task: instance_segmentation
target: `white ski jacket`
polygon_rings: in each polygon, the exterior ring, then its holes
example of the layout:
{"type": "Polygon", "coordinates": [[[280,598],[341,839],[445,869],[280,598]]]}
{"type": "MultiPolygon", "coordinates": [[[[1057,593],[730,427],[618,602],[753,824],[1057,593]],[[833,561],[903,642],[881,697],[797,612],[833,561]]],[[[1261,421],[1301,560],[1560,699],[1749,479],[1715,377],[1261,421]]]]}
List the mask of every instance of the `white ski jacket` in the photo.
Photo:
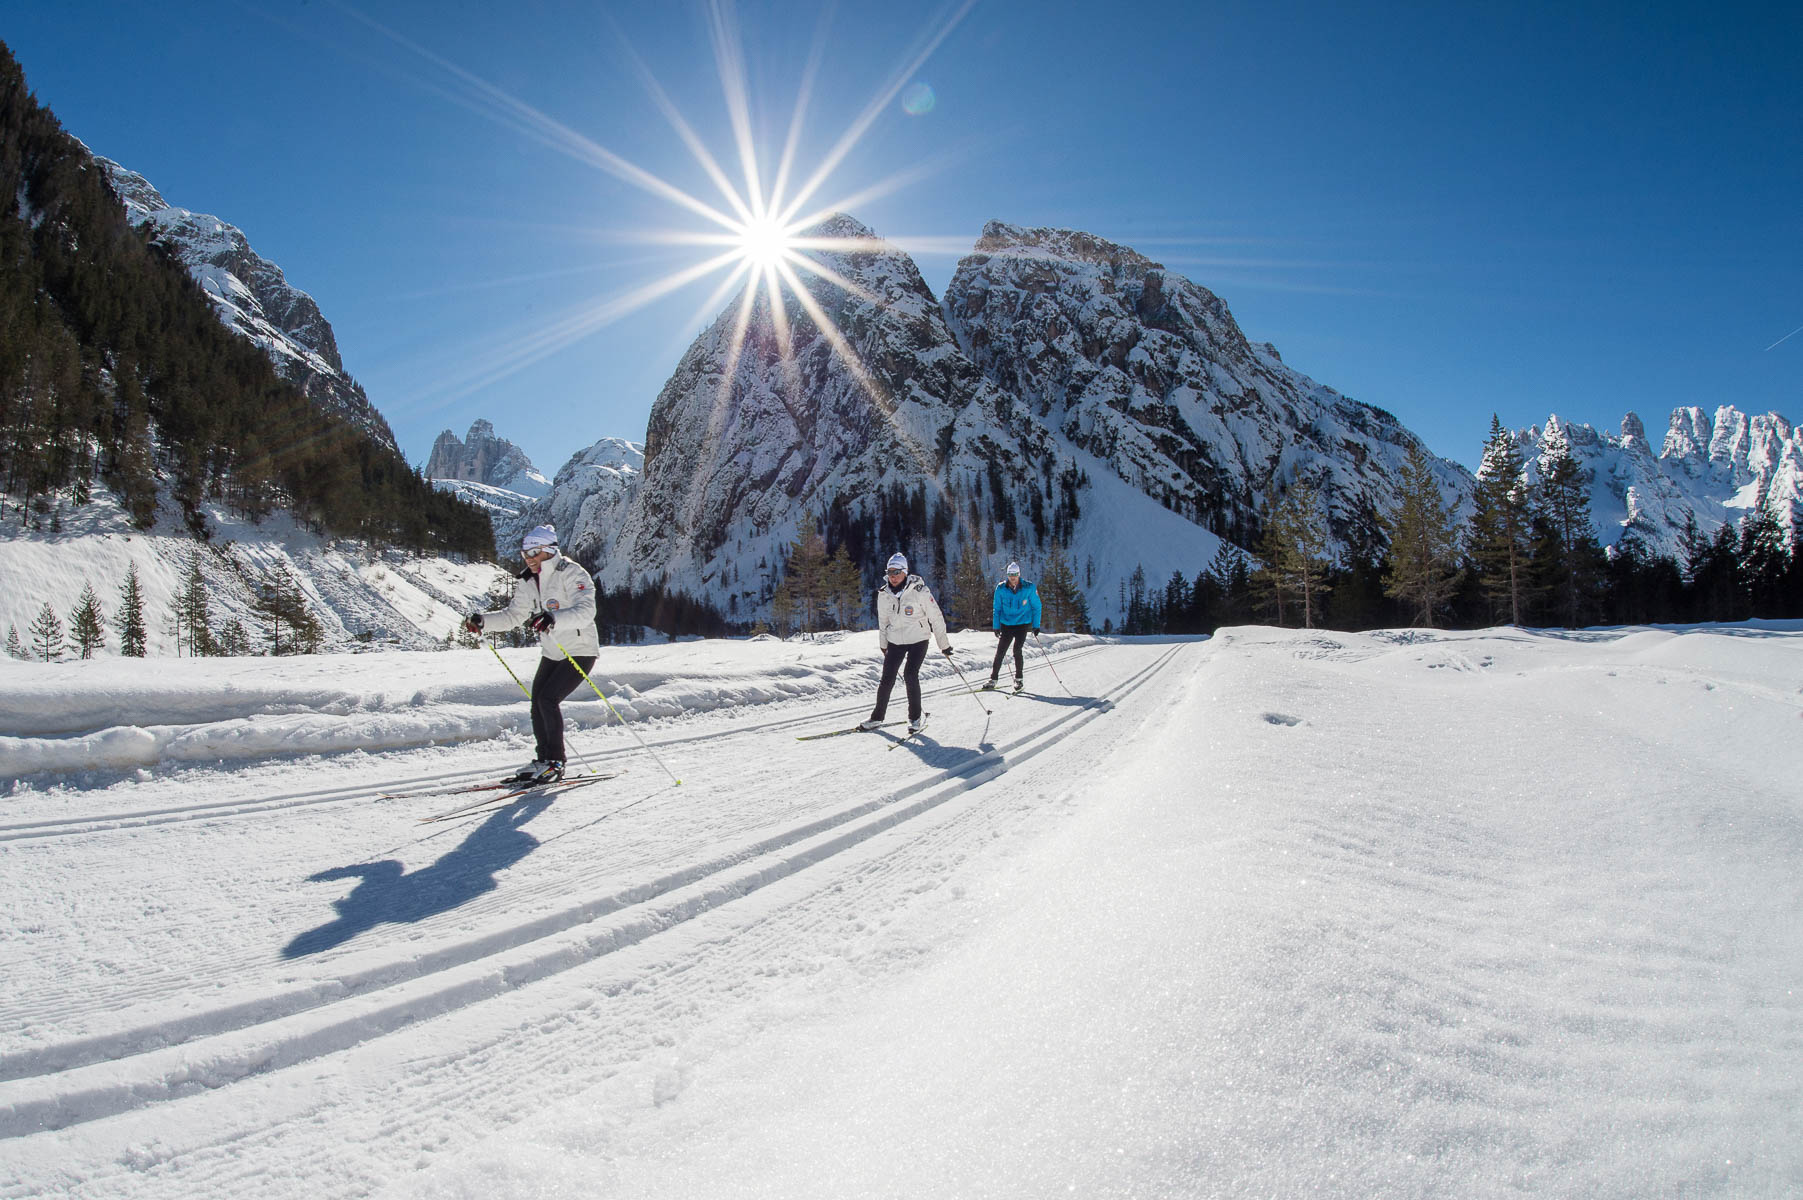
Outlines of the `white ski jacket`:
{"type": "Polygon", "coordinates": [[[505,608],[483,615],[483,632],[503,632],[519,627],[540,610],[551,614],[555,620],[553,628],[540,636],[541,654],[546,658],[562,661],[566,649],[571,657],[598,656],[597,604],[593,580],[581,565],[559,554],[545,561],[536,575],[528,568],[517,578],[512,600],[505,608]]]}
{"type": "Polygon", "coordinates": [[[909,575],[899,594],[886,584],[878,588],[875,598],[880,649],[886,651],[891,644],[910,645],[927,640],[930,635],[935,638],[941,651],[949,650],[950,644],[943,614],[924,582],[916,575],[909,575]]]}

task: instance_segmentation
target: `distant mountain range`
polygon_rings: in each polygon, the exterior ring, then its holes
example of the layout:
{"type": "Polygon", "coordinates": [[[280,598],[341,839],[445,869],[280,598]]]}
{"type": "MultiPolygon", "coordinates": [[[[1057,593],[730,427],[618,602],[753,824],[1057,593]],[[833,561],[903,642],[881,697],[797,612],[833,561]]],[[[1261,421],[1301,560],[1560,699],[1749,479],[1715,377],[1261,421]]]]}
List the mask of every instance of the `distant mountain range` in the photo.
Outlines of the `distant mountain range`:
{"type": "MultiPolygon", "coordinates": [[[[939,300],[909,258],[842,214],[815,231],[859,248],[815,255],[856,291],[810,276],[809,292],[855,352],[855,366],[792,297],[779,324],[760,298],[734,358],[736,302],[693,342],[654,404],[643,443],[605,436],[548,479],[486,419],[437,438],[424,470],[437,485],[488,511],[504,559],[529,525],[549,521],[605,584],[653,582],[696,596],[738,621],[763,614],[802,521],[817,519],[866,566],[900,546],[929,574],[943,578],[967,541],[976,544],[991,574],[1012,558],[1035,567],[1058,540],[1077,563],[1093,613],[1109,612],[1136,569],[1152,580],[1199,571],[1223,544],[1254,547],[1267,493],[1304,478],[1324,491],[1336,534],[1394,503],[1394,479],[1415,436],[1384,410],[1352,400],[1286,366],[1274,345],[1247,340],[1220,297],[1133,250],[1083,232],[989,224],[939,300]]],[[[1707,533],[1764,505],[1790,530],[1803,520],[1803,436],[1779,413],[1750,416],[1725,407],[1676,409],[1657,449],[1633,412],[1614,434],[1556,418],[1513,435],[1533,477],[1543,454],[1563,444],[1592,475],[1592,515],[1606,547],[1632,529],[1650,551],[1678,558],[1687,517],[1707,533]]],[[[98,158],[134,223],[152,227],[207,291],[224,323],[259,345],[284,375],[391,447],[393,432],[340,362],[332,329],[314,302],[222,219],[170,206],[143,176],[98,158]]],[[[1463,509],[1473,482],[1460,465],[1435,459],[1444,498],[1463,509]]]]}
{"type": "Polygon", "coordinates": [[[1689,517],[1705,536],[1762,508],[1770,510],[1787,531],[1803,530],[1803,434],[1779,413],[1750,416],[1726,404],[1709,413],[1695,406],[1673,410],[1661,445],[1656,452],[1637,413],[1627,413],[1614,435],[1557,419],[1514,434],[1531,478],[1537,478],[1541,459],[1558,446],[1564,446],[1591,476],[1590,500],[1593,520],[1604,546],[1614,546],[1631,531],[1650,552],[1683,563],[1682,534],[1689,517]]]}

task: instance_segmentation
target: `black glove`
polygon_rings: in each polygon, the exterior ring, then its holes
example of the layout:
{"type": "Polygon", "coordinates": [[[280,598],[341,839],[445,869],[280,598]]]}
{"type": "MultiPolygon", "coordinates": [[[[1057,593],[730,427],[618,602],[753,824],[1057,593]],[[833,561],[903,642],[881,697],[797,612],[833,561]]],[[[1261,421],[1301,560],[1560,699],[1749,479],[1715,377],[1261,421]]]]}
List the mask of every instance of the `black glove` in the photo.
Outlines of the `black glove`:
{"type": "Polygon", "coordinates": [[[473,613],[468,616],[464,623],[464,627],[469,633],[478,634],[482,632],[484,624],[482,613],[473,613]]]}
{"type": "Polygon", "coordinates": [[[947,657],[950,658],[953,654],[954,647],[948,646],[943,650],[943,654],[947,657]]]}
{"type": "Polygon", "coordinates": [[[529,629],[536,633],[545,633],[555,626],[555,617],[549,612],[540,612],[533,615],[527,623],[529,629]]]}
{"type": "Polygon", "coordinates": [[[1033,628],[1031,631],[1033,635],[1037,638],[1041,631],[1037,628],[1033,628]]]}
{"type": "Polygon", "coordinates": [[[993,631],[995,637],[999,640],[1003,635],[1003,631],[998,628],[993,631]]]}

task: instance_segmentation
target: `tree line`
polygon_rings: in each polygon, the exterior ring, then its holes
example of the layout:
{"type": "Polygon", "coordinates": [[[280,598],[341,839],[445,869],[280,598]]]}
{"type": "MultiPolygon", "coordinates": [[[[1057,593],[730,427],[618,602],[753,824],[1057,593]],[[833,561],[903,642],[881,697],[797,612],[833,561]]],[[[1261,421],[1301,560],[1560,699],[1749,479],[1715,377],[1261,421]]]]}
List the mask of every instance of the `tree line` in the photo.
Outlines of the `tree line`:
{"type": "MultiPolygon", "coordinates": [[[[172,640],[177,656],[212,657],[317,653],[323,644],[324,628],[309,607],[299,581],[286,564],[280,564],[252,584],[252,627],[234,615],[220,624],[212,613],[208,585],[201,567],[201,550],[197,547],[191,552],[182,581],[163,616],[162,631],[172,640]]],[[[108,645],[108,630],[115,634],[121,657],[146,657],[150,630],[142,585],[135,562],[129,565],[111,616],[87,580],[67,623],[46,600],[22,637],[16,624],[9,625],[5,651],[16,659],[57,662],[69,653],[86,660],[108,645]]]]}
{"type": "Polygon", "coordinates": [[[61,504],[86,505],[97,482],[117,494],[137,528],[150,528],[165,488],[197,538],[209,536],[203,502],[222,504],[254,520],[286,508],[315,530],[423,552],[434,549],[491,559],[492,531],[485,513],[432,486],[397,453],[337,414],[323,410],[282,377],[258,347],[224,327],[205,293],[171,253],[131,224],[98,165],[28,90],[22,69],[0,42],[0,193],[9,199],[0,208],[0,489],[29,525],[56,527],[61,504]]]}
{"type": "Polygon", "coordinates": [[[1441,493],[1424,450],[1414,447],[1399,476],[1398,501],[1392,512],[1378,512],[1364,500],[1354,509],[1337,554],[1331,550],[1325,493],[1306,478],[1268,496],[1258,563],[1229,545],[1192,579],[1176,572],[1161,588],[1138,572],[1123,588],[1120,627],[1104,622],[1105,631],[1134,634],[1211,632],[1221,625],[1251,622],[1351,630],[1417,625],[1456,628],[1681,623],[1803,617],[1803,530],[1789,535],[1768,507],[1705,535],[1690,516],[1677,559],[1651,550],[1647,530],[1630,526],[1608,552],[1600,544],[1589,508],[1590,477],[1562,442],[1548,447],[1531,481],[1513,436],[1493,416],[1469,517],[1460,523],[1441,493]]]}

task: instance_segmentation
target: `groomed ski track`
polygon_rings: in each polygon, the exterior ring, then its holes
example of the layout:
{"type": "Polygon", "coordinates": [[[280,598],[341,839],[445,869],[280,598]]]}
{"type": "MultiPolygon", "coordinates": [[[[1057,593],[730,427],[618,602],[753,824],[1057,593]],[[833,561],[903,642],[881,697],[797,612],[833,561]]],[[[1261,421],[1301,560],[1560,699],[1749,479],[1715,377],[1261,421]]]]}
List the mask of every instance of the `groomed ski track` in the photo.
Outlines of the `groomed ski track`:
{"type": "Polygon", "coordinates": [[[446,753],[467,766],[431,777],[395,778],[371,755],[367,784],[259,795],[255,768],[221,776],[232,791],[186,807],[110,812],[99,794],[86,814],[0,826],[11,853],[55,853],[127,913],[162,910],[144,929],[154,970],[79,963],[80,941],[45,942],[38,977],[8,988],[0,1044],[0,1195],[104,1195],[122,1171],[140,1196],[166,1161],[167,1195],[234,1195],[244,1173],[306,1181],[313,1196],[358,1196],[392,1176],[397,1161],[429,1165],[434,1149],[488,1134],[607,1075],[669,1089],[658,1051],[672,1028],[694,1029],[769,979],[814,970],[824,929],[857,942],[998,837],[1055,814],[1065,789],[1163,712],[1206,648],[1185,642],[1093,646],[1056,656],[1069,696],[1041,665],[1029,676],[1040,702],[980,706],[954,677],[927,688],[932,727],[892,754],[882,733],[797,744],[794,734],[863,716],[868,700],[750,708],[667,725],[648,741],[684,780],[679,787],[624,732],[581,734],[587,767],[628,773],[560,799],[530,801],[431,827],[414,825],[444,798],[376,799],[376,792],[440,787],[494,771],[477,747],[446,753]],[[146,866],[170,840],[202,846],[222,867],[209,879],[168,880],[146,866]],[[195,927],[224,910],[240,914],[230,929],[195,927]],[[268,825],[304,824],[307,836],[284,839],[268,825]],[[325,1141],[342,1148],[337,1161],[316,1161],[325,1141]]]}

